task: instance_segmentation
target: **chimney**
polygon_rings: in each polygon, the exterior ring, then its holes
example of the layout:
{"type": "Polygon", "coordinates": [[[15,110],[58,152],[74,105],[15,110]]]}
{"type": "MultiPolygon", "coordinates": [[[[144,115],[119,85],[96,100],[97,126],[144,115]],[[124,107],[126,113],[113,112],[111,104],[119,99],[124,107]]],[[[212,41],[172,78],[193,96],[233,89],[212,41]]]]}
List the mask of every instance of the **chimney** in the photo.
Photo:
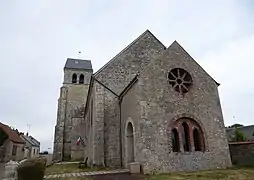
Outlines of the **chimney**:
{"type": "Polygon", "coordinates": [[[28,132],[27,131],[26,136],[28,136],[28,132]]]}

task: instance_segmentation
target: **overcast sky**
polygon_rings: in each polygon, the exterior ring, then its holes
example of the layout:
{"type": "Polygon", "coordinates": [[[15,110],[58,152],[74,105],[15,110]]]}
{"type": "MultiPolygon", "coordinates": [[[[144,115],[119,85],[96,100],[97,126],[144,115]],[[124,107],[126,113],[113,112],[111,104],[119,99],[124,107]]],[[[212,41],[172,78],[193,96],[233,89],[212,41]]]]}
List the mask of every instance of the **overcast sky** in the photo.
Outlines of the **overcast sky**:
{"type": "Polygon", "coordinates": [[[148,28],[165,46],[169,46],[176,39],[212,77],[222,84],[219,88],[225,124],[241,123],[245,125],[254,124],[252,117],[254,94],[253,70],[254,66],[254,3],[250,0],[215,0],[211,1],[195,0],[130,0],[126,1],[116,0],[72,0],[36,0],[7,0],[0,2],[0,83],[0,121],[26,132],[28,129],[27,124],[31,125],[29,133],[42,142],[42,151],[52,147],[57,111],[57,101],[63,78],[63,67],[67,57],[88,59],[92,60],[93,68],[97,70],[148,28]],[[78,51],[82,51],[82,55],[78,55],[78,51]]]}

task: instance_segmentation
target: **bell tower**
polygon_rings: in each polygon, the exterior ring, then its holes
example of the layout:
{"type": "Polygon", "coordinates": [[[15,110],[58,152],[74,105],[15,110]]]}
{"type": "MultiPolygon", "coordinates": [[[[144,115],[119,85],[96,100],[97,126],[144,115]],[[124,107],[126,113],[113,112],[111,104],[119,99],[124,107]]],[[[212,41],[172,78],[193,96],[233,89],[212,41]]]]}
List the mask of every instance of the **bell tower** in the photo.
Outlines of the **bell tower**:
{"type": "Polygon", "coordinates": [[[82,159],[84,155],[83,151],[83,147],[76,145],[76,142],[79,137],[83,137],[84,131],[83,127],[84,123],[83,111],[86,103],[87,97],[90,81],[91,76],[93,72],[92,65],[90,60],[85,60],[68,58],[64,67],[64,75],[63,84],[60,90],[60,96],[58,100],[57,122],[55,128],[54,145],[54,149],[53,156],[54,160],[67,160],[65,161],[74,160],[78,160],[82,159]]]}

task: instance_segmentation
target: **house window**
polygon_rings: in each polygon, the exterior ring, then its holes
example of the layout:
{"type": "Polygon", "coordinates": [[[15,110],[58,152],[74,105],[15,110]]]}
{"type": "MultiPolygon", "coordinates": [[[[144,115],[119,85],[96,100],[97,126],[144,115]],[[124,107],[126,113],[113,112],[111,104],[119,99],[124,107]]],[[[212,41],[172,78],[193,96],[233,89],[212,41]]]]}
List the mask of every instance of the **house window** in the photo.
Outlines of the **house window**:
{"type": "Polygon", "coordinates": [[[12,154],[14,157],[17,153],[17,146],[15,145],[14,144],[12,150],[12,154]]]}
{"type": "Polygon", "coordinates": [[[72,83],[77,83],[77,75],[74,73],[72,76],[72,83]]]}
{"type": "Polygon", "coordinates": [[[180,151],[179,142],[179,138],[178,133],[176,128],[175,127],[172,131],[172,146],[173,152],[179,152],[180,151]]]}
{"type": "Polygon", "coordinates": [[[33,151],[33,154],[35,154],[35,148],[33,151]]]}
{"type": "Polygon", "coordinates": [[[79,78],[79,84],[83,84],[84,82],[84,75],[82,73],[79,78]]]}

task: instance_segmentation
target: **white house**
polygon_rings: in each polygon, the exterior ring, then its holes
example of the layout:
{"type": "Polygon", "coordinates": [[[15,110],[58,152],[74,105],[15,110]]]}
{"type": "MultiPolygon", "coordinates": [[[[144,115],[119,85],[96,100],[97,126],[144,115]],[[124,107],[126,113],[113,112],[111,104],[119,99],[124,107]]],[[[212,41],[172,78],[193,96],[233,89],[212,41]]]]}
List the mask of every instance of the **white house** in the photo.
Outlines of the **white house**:
{"type": "Polygon", "coordinates": [[[40,142],[38,141],[33,137],[28,135],[28,132],[26,135],[22,134],[20,135],[21,137],[25,142],[24,158],[30,158],[37,157],[39,156],[40,148],[40,142]]]}

